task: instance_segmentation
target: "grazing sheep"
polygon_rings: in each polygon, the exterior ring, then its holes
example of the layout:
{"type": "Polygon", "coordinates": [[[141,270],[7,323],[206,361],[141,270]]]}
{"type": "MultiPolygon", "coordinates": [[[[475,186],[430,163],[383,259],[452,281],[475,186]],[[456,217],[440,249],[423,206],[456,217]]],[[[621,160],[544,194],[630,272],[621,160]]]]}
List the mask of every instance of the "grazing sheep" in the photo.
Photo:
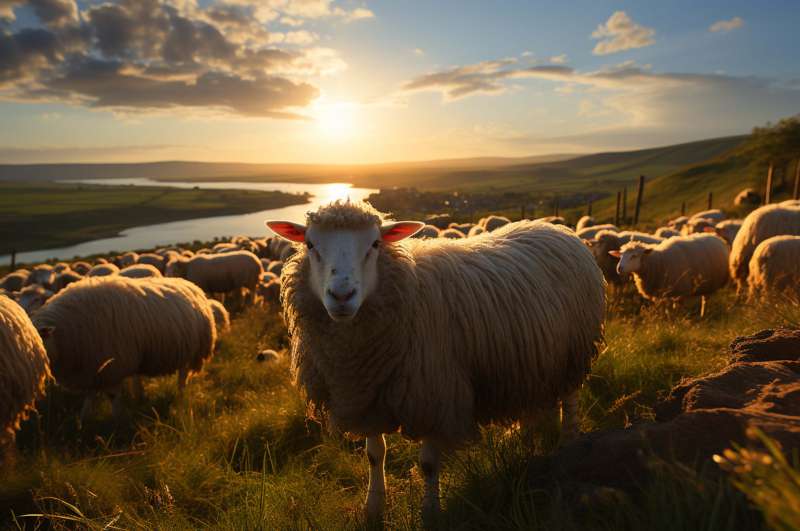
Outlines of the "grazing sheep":
{"type": "Polygon", "coordinates": [[[33,268],[27,278],[25,284],[28,286],[36,284],[47,288],[53,281],[55,277],[55,273],[51,265],[41,264],[33,268]]]}
{"type": "Polygon", "coordinates": [[[668,222],[667,225],[672,228],[676,230],[680,231],[684,225],[688,222],[689,218],[686,216],[680,216],[673,219],[668,222]]]}
{"type": "Polygon", "coordinates": [[[51,286],[52,291],[56,293],[60,291],[70,284],[79,281],[84,277],[77,272],[70,270],[57,274],[51,286]]]}
{"type": "Polygon", "coordinates": [[[36,400],[45,394],[45,383],[50,377],[49,363],[42,340],[25,311],[16,303],[7,297],[0,296],[0,448],[14,440],[14,435],[22,420],[26,419],[30,411],[34,409],[36,400]]]}
{"type": "Polygon", "coordinates": [[[28,314],[32,314],[36,310],[45,304],[49,298],[53,296],[53,292],[37,284],[33,284],[25,287],[23,290],[18,293],[16,298],[19,304],[28,314]]]}
{"type": "Polygon", "coordinates": [[[617,232],[609,230],[602,230],[596,234],[594,239],[585,241],[593,255],[605,278],[608,283],[613,286],[617,286],[621,285],[623,281],[617,271],[617,261],[610,252],[619,250],[622,245],[631,241],[638,241],[646,243],[659,243],[663,239],[647,234],[634,231],[627,231],[617,232]]]}
{"type": "Polygon", "coordinates": [[[59,262],[54,265],[53,268],[54,273],[57,274],[61,273],[70,269],[70,268],[69,264],[63,262],[59,262]]]}
{"type": "Polygon", "coordinates": [[[429,216],[426,220],[426,225],[431,225],[435,227],[440,230],[444,230],[448,228],[450,223],[452,223],[452,217],[448,214],[438,214],[429,216]]]}
{"type": "Polygon", "coordinates": [[[266,271],[272,273],[278,277],[280,277],[283,267],[283,261],[272,261],[266,269],[266,271]]]}
{"type": "Polygon", "coordinates": [[[81,415],[83,419],[90,412],[92,393],[106,391],[115,396],[114,405],[115,415],[119,414],[120,386],[125,378],[133,376],[159,376],[178,373],[178,385],[181,390],[193,372],[200,371],[213,352],[216,335],[213,312],[202,291],[191,283],[183,280],[166,278],[132,279],[116,276],[105,278],[89,278],[70,286],[55,296],[33,315],[33,321],[42,336],[56,381],[66,388],[89,393],[81,415]]]}
{"type": "Polygon", "coordinates": [[[15,271],[4,276],[0,281],[0,288],[1,288],[9,292],[19,292],[26,284],[27,279],[30,274],[28,270],[23,269],[15,271]]]}
{"type": "Polygon", "coordinates": [[[101,257],[95,259],[95,265],[107,264],[110,262],[106,259],[101,257]]]}
{"type": "Polygon", "coordinates": [[[232,251],[227,253],[206,255],[197,255],[190,259],[173,260],[166,267],[167,276],[184,278],[194,283],[204,291],[211,294],[226,294],[232,292],[239,292],[243,289],[248,289],[252,300],[255,296],[255,291],[263,271],[260,260],[252,253],[245,251],[232,251]]]}
{"type": "Polygon", "coordinates": [[[761,195],[755,190],[751,188],[746,188],[738,193],[734,200],[734,206],[758,206],[761,202],[761,195]]]}
{"type": "Polygon", "coordinates": [[[423,511],[428,519],[438,511],[438,481],[441,451],[460,446],[479,436],[478,425],[494,422],[528,421],[538,413],[555,407],[562,399],[566,434],[577,431],[576,396],[602,341],[605,300],[604,279],[587,248],[570,229],[528,221],[510,224],[478,238],[401,241],[423,226],[417,222],[402,222],[381,226],[381,216],[367,203],[335,202],[307,215],[308,227],[287,222],[267,222],[272,231],[306,245],[283,268],[281,299],[291,339],[292,366],[297,382],[304,387],[313,410],[326,416],[337,429],[366,437],[370,469],[367,515],[379,519],[384,503],[384,434],[400,430],[405,436],[422,441],[421,463],[425,484],[423,511]]]}
{"type": "Polygon", "coordinates": [[[800,235],[800,208],[771,204],[759,208],[750,213],[744,220],[741,227],[732,244],[730,256],[730,276],[737,284],[737,292],[741,293],[748,277],[748,266],[756,247],[763,241],[773,236],[784,235],[800,235]]]}
{"type": "Polygon", "coordinates": [[[593,225],[576,231],[577,236],[582,239],[589,240],[594,238],[600,231],[604,230],[608,230],[618,232],[619,228],[612,224],[601,224],[599,225],[593,225]]]}
{"type": "Polygon", "coordinates": [[[413,237],[418,239],[437,238],[439,237],[440,230],[436,227],[432,225],[425,225],[421,230],[416,233],[413,237]]]}
{"type": "Polygon", "coordinates": [[[475,225],[471,223],[451,223],[448,228],[457,230],[463,234],[464,236],[468,236],[471,229],[475,225]]]}
{"type": "Polygon", "coordinates": [[[78,261],[71,264],[70,268],[77,273],[85,276],[91,270],[92,266],[88,262],[82,261],[78,261]]]}
{"type": "Polygon", "coordinates": [[[223,304],[219,301],[209,298],[207,301],[212,311],[217,333],[223,333],[229,331],[230,327],[230,318],[229,313],[223,304]]]}
{"type": "Polygon", "coordinates": [[[119,267],[120,269],[128,267],[137,263],[139,256],[136,252],[130,251],[116,257],[114,261],[115,265],[119,267]]]}
{"type": "Polygon", "coordinates": [[[276,278],[261,282],[257,288],[257,295],[259,296],[263,304],[271,304],[279,302],[281,285],[280,280],[276,278]]]}
{"type": "Polygon", "coordinates": [[[787,295],[796,299],[800,296],[800,236],[793,236],[786,235],[771,237],[761,242],[756,248],[750,261],[748,281],[750,299],[754,298],[758,295],[778,294],[787,295]]]}
{"type": "Polygon", "coordinates": [[[238,246],[232,243],[225,242],[221,242],[214,245],[212,249],[213,253],[221,253],[237,251],[241,250],[238,246]]]}
{"type": "Polygon", "coordinates": [[[716,223],[720,222],[726,219],[727,216],[719,209],[711,209],[696,213],[691,216],[690,221],[693,219],[707,219],[715,222],[716,223]]]}
{"type": "Polygon", "coordinates": [[[137,264],[150,265],[158,269],[160,273],[164,273],[166,265],[165,257],[159,255],[154,253],[143,253],[138,256],[137,264]]]}
{"type": "Polygon", "coordinates": [[[692,234],[707,232],[707,229],[714,230],[715,224],[715,220],[704,218],[696,218],[692,217],[680,229],[681,235],[686,236],[692,234]]]}
{"type": "Polygon", "coordinates": [[[779,205],[783,206],[796,207],[800,207],[800,199],[791,199],[780,202],[779,205]]]}
{"type": "Polygon", "coordinates": [[[111,263],[99,263],[91,268],[85,276],[88,277],[98,277],[115,275],[119,273],[119,268],[115,265],[111,263]]]}
{"type": "Polygon", "coordinates": [[[575,232],[578,233],[583,229],[598,225],[596,221],[592,216],[588,215],[583,215],[578,221],[576,225],[575,232]]]}
{"type": "Polygon", "coordinates": [[[446,229],[441,231],[439,235],[440,238],[453,239],[461,239],[465,238],[464,234],[460,231],[455,229],[446,229]]]}
{"type": "Polygon", "coordinates": [[[674,229],[670,227],[661,227],[655,231],[654,236],[665,239],[681,235],[680,231],[674,229]]]}
{"type": "Polygon", "coordinates": [[[118,275],[122,277],[131,278],[146,278],[163,277],[162,273],[155,266],[147,264],[135,264],[124,268],[119,271],[118,275]]]}
{"type": "Polygon", "coordinates": [[[481,220],[481,225],[487,232],[491,232],[506,225],[510,223],[510,221],[508,218],[501,216],[491,215],[481,220]]]}
{"type": "Polygon", "coordinates": [[[647,244],[635,241],[623,245],[619,251],[611,251],[612,256],[620,259],[616,271],[621,275],[633,274],[637,289],[642,296],[650,300],[696,296],[702,296],[701,316],[704,315],[706,297],[725,285],[728,279],[727,265],[729,250],[722,238],[709,234],[693,234],[693,235],[669,238],[658,244],[647,244]]]}
{"type": "MultiPolygon", "coordinates": [[[[470,230],[468,234],[468,237],[475,237],[487,231],[481,226],[482,225],[477,224],[476,223],[470,230]]],[[[423,228],[420,232],[422,232],[423,228]]]]}
{"type": "Polygon", "coordinates": [[[567,225],[565,218],[558,216],[545,216],[547,217],[538,218],[536,221],[546,222],[555,225],[567,225]]]}
{"type": "Polygon", "coordinates": [[[715,233],[726,241],[730,247],[742,226],[743,220],[737,219],[725,220],[716,224],[714,228],[715,233]]]}

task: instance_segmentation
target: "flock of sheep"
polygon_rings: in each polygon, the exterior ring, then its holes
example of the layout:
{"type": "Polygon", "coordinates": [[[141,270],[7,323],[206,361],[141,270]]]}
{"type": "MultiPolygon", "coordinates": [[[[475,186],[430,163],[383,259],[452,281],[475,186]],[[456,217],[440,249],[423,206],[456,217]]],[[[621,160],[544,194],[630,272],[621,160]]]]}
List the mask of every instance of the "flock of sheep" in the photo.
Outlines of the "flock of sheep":
{"type": "Polygon", "coordinates": [[[576,433],[576,395],[602,343],[607,284],[620,288],[631,276],[641,296],[653,300],[708,296],[732,279],[740,291],[749,286],[749,296],[798,290],[800,283],[800,200],[758,207],[743,220],[726,219],[722,210],[711,210],[673,220],[651,234],[619,229],[584,216],[573,231],[560,217],[514,222],[492,215],[475,224],[456,224],[441,216],[428,221],[387,223],[368,203],[335,202],[309,214],[306,225],[278,221],[267,224],[280,237],[255,239],[240,237],[195,252],[171,247],[141,254],[130,252],[108,259],[38,266],[9,273],[0,282],[0,443],[11,441],[18,426],[44,392],[47,379],[88,396],[81,417],[91,412],[91,397],[100,391],[113,395],[116,413],[124,380],[177,373],[179,388],[212,357],[218,335],[229,326],[229,313],[218,299],[232,298],[228,306],[281,301],[291,341],[292,372],[316,412],[340,430],[366,437],[370,469],[367,515],[379,518],[385,502],[383,434],[398,431],[422,442],[421,461],[425,481],[424,514],[433,519],[438,509],[439,454],[475,438],[480,424],[518,421],[525,427],[550,410],[561,406],[564,434],[576,433]]]}

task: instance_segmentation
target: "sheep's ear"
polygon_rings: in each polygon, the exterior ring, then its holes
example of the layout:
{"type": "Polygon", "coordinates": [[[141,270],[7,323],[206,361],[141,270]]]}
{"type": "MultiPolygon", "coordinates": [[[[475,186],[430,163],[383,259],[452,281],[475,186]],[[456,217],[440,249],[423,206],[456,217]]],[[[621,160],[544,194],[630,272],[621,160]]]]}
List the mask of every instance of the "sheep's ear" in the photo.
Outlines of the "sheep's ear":
{"type": "Polygon", "coordinates": [[[305,238],[306,226],[287,221],[266,221],[265,224],[270,230],[280,237],[286,240],[297,243],[301,243],[305,242],[305,238]]]}
{"type": "Polygon", "coordinates": [[[621,252],[618,250],[612,250],[607,253],[613,257],[618,258],[622,257],[621,256],[621,252]]]}
{"type": "Polygon", "coordinates": [[[412,236],[424,227],[424,223],[413,221],[402,221],[399,222],[388,224],[381,227],[381,233],[382,241],[389,243],[396,242],[412,236]]]}
{"type": "Polygon", "coordinates": [[[40,336],[43,341],[47,340],[55,331],[55,327],[53,326],[44,326],[37,329],[37,330],[40,336]]]}

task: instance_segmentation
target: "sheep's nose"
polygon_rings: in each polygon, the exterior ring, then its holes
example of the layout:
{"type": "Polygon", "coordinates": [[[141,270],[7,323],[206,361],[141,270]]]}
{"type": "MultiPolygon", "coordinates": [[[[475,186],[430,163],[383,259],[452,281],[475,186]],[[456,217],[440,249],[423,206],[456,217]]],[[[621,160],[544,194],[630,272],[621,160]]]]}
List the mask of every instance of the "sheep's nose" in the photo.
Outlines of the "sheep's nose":
{"type": "Polygon", "coordinates": [[[327,290],[328,295],[329,295],[338,302],[343,303],[348,301],[353,298],[356,293],[356,289],[354,288],[346,292],[336,292],[330,289],[327,290]]]}

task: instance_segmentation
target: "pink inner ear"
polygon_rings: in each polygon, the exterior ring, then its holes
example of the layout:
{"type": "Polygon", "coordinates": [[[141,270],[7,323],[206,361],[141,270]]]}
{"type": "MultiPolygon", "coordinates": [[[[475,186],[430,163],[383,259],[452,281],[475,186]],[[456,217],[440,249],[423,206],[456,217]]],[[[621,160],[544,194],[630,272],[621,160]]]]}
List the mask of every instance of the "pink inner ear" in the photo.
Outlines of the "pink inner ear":
{"type": "Polygon", "coordinates": [[[299,226],[290,223],[282,222],[268,222],[269,228],[281,236],[291,241],[301,243],[305,241],[305,231],[300,229],[299,226]]]}
{"type": "Polygon", "coordinates": [[[419,229],[419,225],[414,223],[399,223],[387,229],[382,232],[382,241],[390,243],[395,242],[403,239],[415,233],[419,229]]]}

